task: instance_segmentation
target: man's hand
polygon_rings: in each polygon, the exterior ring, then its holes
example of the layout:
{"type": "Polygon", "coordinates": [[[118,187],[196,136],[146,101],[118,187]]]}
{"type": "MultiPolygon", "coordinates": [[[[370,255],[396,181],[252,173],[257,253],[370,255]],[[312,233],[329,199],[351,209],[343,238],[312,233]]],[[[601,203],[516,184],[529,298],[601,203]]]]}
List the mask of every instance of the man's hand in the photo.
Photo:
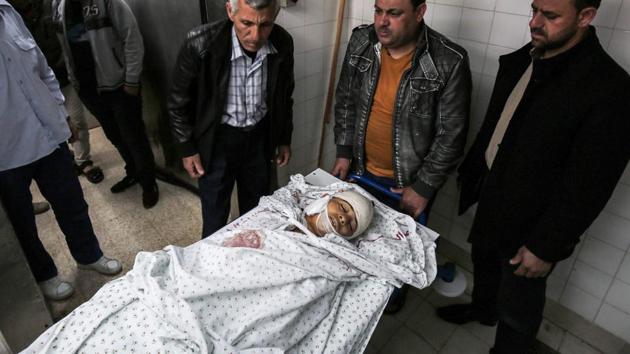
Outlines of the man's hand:
{"type": "Polygon", "coordinates": [[[331,174],[336,177],[337,177],[342,180],[346,180],[350,167],[351,160],[346,158],[337,158],[333,167],[331,171],[331,174]]]}
{"type": "Polygon", "coordinates": [[[184,168],[188,173],[191,178],[196,179],[204,175],[205,172],[202,165],[199,153],[188,157],[185,157],[182,159],[184,168]]]}
{"type": "Polygon", "coordinates": [[[139,86],[135,86],[123,85],[123,89],[126,94],[133,96],[138,96],[140,91],[140,90],[139,86]]]}
{"type": "Polygon", "coordinates": [[[429,201],[428,199],[422,196],[412,189],[412,188],[408,186],[403,188],[390,188],[391,191],[398,194],[403,194],[400,202],[402,210],[415,219],[417,219],[427,206],[429,201]]]}
{"type": "Polygon", "coordinates": [[[279,145],[277,149],[277,153],[275,159],[277,166],[282,167],[286,165],[289,161],[291,156],[291,149],[289,145],[279,145]]]}
{"type": "Polygon", "coordinates": [[[78,127],[72,122],[70,117],[67,117],[67,123],[71,133],[70,139],[69,137],[68,141],[69,143],[73,143],[78,137],[78,127]]]}
{"type": "Polygon", "coordinates": [[[523,276],[529,278],[545,277],[552,267],[552,263],[547,262],[539,258],[530,251],[524,246],[522,246],[514,257],[509,261],[511,265],[521,264],[514,273],[516,276],[523,276]]]}

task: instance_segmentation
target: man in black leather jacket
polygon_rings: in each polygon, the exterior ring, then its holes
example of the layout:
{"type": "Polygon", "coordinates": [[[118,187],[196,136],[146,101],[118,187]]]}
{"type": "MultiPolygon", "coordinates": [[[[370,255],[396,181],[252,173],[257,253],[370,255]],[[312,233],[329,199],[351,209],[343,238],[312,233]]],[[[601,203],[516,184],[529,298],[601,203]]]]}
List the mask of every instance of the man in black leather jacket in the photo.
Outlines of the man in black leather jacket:
{"type": "Polygon", "coordinates": [[[498,324],[493,353],[527,353],[540,327],[545,302],[546,282],[554,264],[570,256],[582,235],[604,207],[616,186],[630,158],[629,134],[630,130],[630,77],[602,48],[591,24],[601,0],[533,0],[530,27],[533,41],[517,51],[501,57],[493,93],[483,125],[459,170],[461,186],[460,213],[465,212],[474,202],[478,204],[469,240],[472,244],[472,259],[474,267],[474,286],[471,304],[449,306],[438,309],[438,315],[448,321],[460,324],[475,320],[488,325],[498,324]]]}
{"type": "Polygon", "coordinates": [[[180,52],[174,72],[173,81],[167,104],[176,145],[183,159],[184,167],[191,177],[199,180],[203,222],[202,237],[206,237],[226,224],[229,211],[230,198],[234,183],[238,183],[238,202],[241,215],[256,206],[260,197],[269,192],[272,158],[280,167],[289,161],[292,129],[292,94],[294,87],[293,64],[293,41],[287,31],[273,23],[279,11],[278,0],[230,0],[225,4],[229,19],[201,26],[191,31],[180,52]]]}
{"type": "MultiPolygon", "coordinates": [[[[464,150],[468,124],[471,88],[471,75],[466,51],[426,25],[422,19],[427,7],[425,0],[375,0],[374,24],[361,26],[354,29],[348,45],[336,93],[335,120],[335,142],[337,146],[337,158],[331,174],[345,179],[351,169],[357,174],[366,175],[402,194],[401,206],[404,211],[417,218],[427,207],[436,193],[456,166],[464,150]]],[[[404,301],[404,290],[400,300],[392,301],[386,312],[396,312],[404,301]]]]}

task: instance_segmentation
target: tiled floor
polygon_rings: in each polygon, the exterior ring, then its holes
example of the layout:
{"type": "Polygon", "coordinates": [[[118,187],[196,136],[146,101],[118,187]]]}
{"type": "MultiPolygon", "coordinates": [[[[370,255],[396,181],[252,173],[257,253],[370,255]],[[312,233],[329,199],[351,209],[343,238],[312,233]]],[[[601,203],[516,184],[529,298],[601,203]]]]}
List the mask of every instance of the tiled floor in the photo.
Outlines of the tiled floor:
{"type": "MultiPolygon", "coordinates": [[[[199,198],[189,192],[158,181],[161,198],[157,206],[149,210],[143,209],[141,202],[141,189],[138,185],[121,194],[111,194],[109,187],[124,176],[122,162],[114,149],[104,137],[100,129],[92,129],[91,134],[93,160],[104,169],[105,181],[95,185],[81,177],[81,181],[96,234],[105,253],[121,260],[126,271],[132,267],[135,256],[139,251],[150,251],[160,249],[170,244],[184,246],[199,241],[201,230],[199,198]]],[[[436,317],[435,310],[437,306],[469,300],[468,294],[456,299],[444,298],[429,289],[421,290],[411,289],[407,303],[401,312],[393,316],[383,315],[373,335],[366,353],[487,353],[493,341],[495,328],[474,324],[456,326],[442,321],[436,317]]],[[[62,277],[76,283],[77,293],[67,301],[49,303],[53,318],[60,319],[92,296],[106,282],[113,278],[81,270],[77,270],[51,212],[37,216],[38,229],[43,242],[55,260],[62,277]]],[[[34,200],[41,200],[41,196],[34,187],[34,200]]]]}

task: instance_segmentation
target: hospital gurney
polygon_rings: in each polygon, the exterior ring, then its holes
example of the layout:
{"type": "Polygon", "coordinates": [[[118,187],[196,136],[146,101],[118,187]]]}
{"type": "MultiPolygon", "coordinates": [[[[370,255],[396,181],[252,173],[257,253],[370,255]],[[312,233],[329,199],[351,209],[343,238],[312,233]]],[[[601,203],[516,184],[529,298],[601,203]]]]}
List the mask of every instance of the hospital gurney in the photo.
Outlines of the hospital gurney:
{"type": "MultiPolygon", "coordinates": [[[[319,187],[307,184],[302,176],[293,176],[289,185],[262,199],[259,205],[212,236],[185,248],[168,247],[161,251],[139,253],[133,269],[124,276],[107,284],[93,297],[47,331],[27,349],[26,353],[120,352],[199,353],[359,353],[364,351],[393,287],[408,283],[420,288],[428,286],[436,275],[434,232],[418,226],[412,219],[376,202],[376,215],[368,231],[353,243],[332,234],[319,238],[295,231],[302,230],[295,221],[300,207],[309,200],[333,191],[358,188],[342,181],[319,187]]],[[[334,182],[322,170],[305,178],[313,183],[334,182]]]]}

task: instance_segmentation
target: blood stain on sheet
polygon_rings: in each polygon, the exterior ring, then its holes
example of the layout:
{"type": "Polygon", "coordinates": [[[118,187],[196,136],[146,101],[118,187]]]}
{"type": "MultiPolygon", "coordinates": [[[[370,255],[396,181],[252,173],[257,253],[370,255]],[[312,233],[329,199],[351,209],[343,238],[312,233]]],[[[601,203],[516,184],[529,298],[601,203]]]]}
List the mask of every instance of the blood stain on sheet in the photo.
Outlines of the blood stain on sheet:
{"type": "Polygon", "coordinates": [[[261,234],[256,230],[245,230],[223,241],[222,246],[229,247],[240,247],[255,248],[257,249],[262,248],[263,238],[261,234]]]}

